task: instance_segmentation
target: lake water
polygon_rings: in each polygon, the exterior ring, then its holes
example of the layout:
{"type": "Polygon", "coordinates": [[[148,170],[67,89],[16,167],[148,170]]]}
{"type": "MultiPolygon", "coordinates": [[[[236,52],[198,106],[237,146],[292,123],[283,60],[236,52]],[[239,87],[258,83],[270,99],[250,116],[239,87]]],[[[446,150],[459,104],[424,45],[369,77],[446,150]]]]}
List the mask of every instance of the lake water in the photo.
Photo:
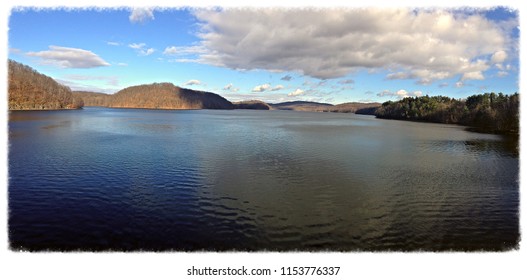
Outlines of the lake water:
{"type": "Polygon", "coordinates": [[[10,247],[15,250],[145,250],[149,251],[226,250],[378,251],[511,250],[519,243],[519,164],[517,142],[495,135],[470,132],[459,126],[386,120],[352,114],[249,110],[217,111],[212,110],[178,111],[94,108],[80,110],[25,112],[11,112],[9,118],[9,217],[8,224],[10,247]]]}

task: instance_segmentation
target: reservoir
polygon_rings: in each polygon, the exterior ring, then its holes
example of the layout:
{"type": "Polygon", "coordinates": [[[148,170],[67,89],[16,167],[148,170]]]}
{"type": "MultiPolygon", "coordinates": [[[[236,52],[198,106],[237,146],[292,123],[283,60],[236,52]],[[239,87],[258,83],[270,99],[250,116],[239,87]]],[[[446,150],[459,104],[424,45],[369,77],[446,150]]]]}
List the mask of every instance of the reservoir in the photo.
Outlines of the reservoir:
{"type": "Polygon", "coordinates": [[[519,240],[519,159],[517,141],[504,136],[471,132],[462,126],[377,119],[373,117],[351,114],[284,111],[230,110],[152,110],[87,107],[81,110],[49,111],[14,111],[9,113],[8,184],[8,231],[10,246],[13,250],[50,251],[298,251],[502,251],[517,248],[519,240]]]}

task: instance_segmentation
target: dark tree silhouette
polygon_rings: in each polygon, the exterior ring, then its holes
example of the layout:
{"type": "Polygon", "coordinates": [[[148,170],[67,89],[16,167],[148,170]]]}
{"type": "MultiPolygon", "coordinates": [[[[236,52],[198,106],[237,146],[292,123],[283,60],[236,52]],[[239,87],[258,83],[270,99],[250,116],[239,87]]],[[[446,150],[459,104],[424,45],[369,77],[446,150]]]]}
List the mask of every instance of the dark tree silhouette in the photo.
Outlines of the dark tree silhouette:
{"type": "Polygon", "coordinates": [[[436,96],[408,97],[396,102],[390,101],[383,103],[381,107],[376,110],[375,115],[379,118],[407,120],[459,124],[471,126],[481,131],[497,133],[508,133],[517,134],[519,131],[519,94],[505,95],[501,93],[486,93],[482,94],[469,96],[466,100],[459,100],[442,96],[436,96]]]}

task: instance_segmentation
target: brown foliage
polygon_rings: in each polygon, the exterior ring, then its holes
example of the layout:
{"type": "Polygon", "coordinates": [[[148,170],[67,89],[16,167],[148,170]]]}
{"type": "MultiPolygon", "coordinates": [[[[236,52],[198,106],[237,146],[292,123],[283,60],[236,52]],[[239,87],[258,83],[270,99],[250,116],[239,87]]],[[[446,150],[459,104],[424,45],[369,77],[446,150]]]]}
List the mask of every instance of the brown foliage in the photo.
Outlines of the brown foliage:
{"type": "Polygon", "coordinates": [[[84,101],[84,106],[108,107],[110,103],[110,101],[111,95],[102,93],[83,91],[73,91],[72,93],[74,97],[75,98],[79,98],[84,101]]]}
{"type": "Polygon", "coordinates": [[[325,103],[309,102],[305,101],[294,101],[292,102],[286,102],[282,103],[272,104],[272,109],[283,110],[305,111],[324,112],[353,113],[362,114],[366,114],[373,115],[376,109],[380,107],[381,103],[360,103],[356,102],[344,103],[336,105],[329,104],[325,103]]]}
{"type": "Polygon", "coordinates": [[[30,67],[9,59],[8,64],[8,96],[9,94],[8,103],[9,110],[40,110],[65,109],[82,108],[82,99],[74,98],[69,87],[60,84],[51,78],[45,75],[39,73],[30,67]]]}
{"type": "Polygon", "coordinates": [[[245,109],[264,110],[270,110],[271,108],[272,107],[268,104],[262,101],[258,100],[248,100],[250,101],[246,101],[234,102],[233,105],[234,105],[236,109],[245,109]]]}
{"type": "Polygon", "coordinates": [[[155,83],[153,84],[132,86],[119,91],[114,94],[107,94],[101,93],[80,91],[74,92],[74,96],[84,99],[85,106],[96,106],[120,108],[134,108],[157,109],[234,109],[233,104],[219,95],[213,93],[180,88],[170,83],[155,83]]]}

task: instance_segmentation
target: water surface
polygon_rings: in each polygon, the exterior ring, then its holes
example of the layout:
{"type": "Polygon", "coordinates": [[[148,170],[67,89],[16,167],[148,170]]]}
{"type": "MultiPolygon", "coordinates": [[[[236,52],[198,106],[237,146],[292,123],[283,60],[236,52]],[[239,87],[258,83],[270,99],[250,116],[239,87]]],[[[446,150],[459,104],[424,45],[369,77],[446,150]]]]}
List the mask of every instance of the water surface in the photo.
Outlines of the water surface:
{"type": "Polygon", "coordinates": [[[36,112],[11,112],[9,118],[9,239],[12,250],[153,250],[157,251],[174,250],[281,250],[379,251],[508,250],[517,246],[519,239],[519,165],[517,143],[496,135],[470,132],[459,126],[386,120],[351,114],[248,110],[218,111],[211,110],[179,111],[89,108],[81,110],[36,112]]]}

